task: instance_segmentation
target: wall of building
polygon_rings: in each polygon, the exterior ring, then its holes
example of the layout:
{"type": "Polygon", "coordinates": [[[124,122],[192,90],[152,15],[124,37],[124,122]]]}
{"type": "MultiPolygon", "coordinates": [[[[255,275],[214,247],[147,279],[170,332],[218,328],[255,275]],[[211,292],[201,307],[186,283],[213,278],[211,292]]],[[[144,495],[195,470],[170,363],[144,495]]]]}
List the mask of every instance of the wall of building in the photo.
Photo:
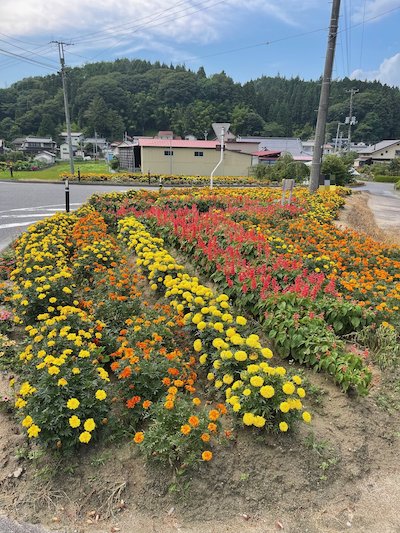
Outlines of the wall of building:
{"type": "Polygon", "coordinates": [[[382,161],[395,159],[393,158],[398,157],[400,157],[400,140],[399,142],[383,149],[373,152],[370,156],[374,160],[382,160],[382,161]]]}
{"type": "MultiPolygon", "coordinates": [[[[165,147],[147,147],[141,146],[142,172],[145,173],[150,172],[156,174],[168,174],[209,176],[220,159],[220,151],[215,149],[193,148],[172,148],[172,155],[164,155],[171,150],[165,147]],[[195,153],[202,153],[202,156],[196,156],[195,153]]],[[[225,151],[224,156],[224,160],[220,167],[216,170],[216,175],[223,176],[247,176],[252,162],[252,157],[248,154],[243,154],[235,152],[225,151]]]]}

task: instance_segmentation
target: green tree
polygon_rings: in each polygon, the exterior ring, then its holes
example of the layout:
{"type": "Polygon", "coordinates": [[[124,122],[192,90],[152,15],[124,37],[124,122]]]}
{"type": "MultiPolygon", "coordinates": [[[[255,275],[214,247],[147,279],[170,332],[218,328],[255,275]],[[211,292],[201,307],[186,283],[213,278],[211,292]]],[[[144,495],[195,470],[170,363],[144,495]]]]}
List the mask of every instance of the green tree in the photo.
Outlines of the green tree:
{"type": "Polygon", "coordinates": [[[350,182],[352,178],[349,172],[349,167],[341,157],[336,155],[328,155],[322,160],[321,173],[328,179],[329,179],[337,185],[344,185],[350,182]]]}

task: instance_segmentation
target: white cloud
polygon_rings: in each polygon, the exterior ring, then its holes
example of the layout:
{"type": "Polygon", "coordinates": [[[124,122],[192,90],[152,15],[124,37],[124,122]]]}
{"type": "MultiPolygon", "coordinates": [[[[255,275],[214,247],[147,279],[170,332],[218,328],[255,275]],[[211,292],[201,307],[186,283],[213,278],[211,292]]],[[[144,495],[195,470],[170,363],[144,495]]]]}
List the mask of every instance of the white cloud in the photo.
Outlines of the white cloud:
{"type": "Polygon", "coordinates": [[[388,16],[392,12],[399,8],[399,0],[366,0],[360,1],[352,17],[353,22],[360,23],[371,20],[371,22],[381,20],[384,16],[388,16]]]}
{"type": "Polygon", "coordinates": [[[278,20],[293,25],[297,25],[296,15],[318,6],[318,0],[288,0],[284,2],[276,0],[183,0],[173,3],[169,0],[95,0],[69,0],[34,0],[0,0],[0,32],[17,37],[38,37],[53,34],[72,39],[103,30],[106,35],[115,35],[124,31],[132,33],[144,28],[153,35],[167,36],[181,43],[191,38],[203,43],[216,40],[222,27],[226,29],[229,19],[239,16],[244,10],[269,16],[271,20],[278,20]]]}
{"type": "Polygon", "coordinates": [[[400,53],[398,53],[393,56],[384,60],[380,65],[377,70],[365,71],[361,69],[358,69],[353,72],[350,77],[353,79],[370,80],[376,80],[381,82],[390,86],[400,86],[400,53]]]}

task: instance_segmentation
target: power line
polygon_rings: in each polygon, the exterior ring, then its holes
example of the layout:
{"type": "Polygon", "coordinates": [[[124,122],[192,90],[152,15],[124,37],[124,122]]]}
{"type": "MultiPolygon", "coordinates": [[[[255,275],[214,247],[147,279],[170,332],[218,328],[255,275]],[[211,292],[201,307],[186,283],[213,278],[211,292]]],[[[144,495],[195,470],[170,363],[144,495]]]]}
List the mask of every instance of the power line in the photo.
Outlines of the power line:
{"type": "MultiPolygon", "coordinates": [[[[48,58],[36,52],[34,54],[32,51],[17,45],[10,43],[9,42],[5,40],[0,38],[0,41],[12,46],[29,54],[34,55],[40,58],[46,59],[46,60],[50,58],[48,58]]],[[[56,64],[56,62],[50,59],[51,63],[52,62],[56,64]]]]}
{"type": "Polygon", "coordinates": [[[42,67],[43,68],[49,68],[56,71],[58,69],[51,65],[43,63],[33,59],[28,58],[28,57],[5,50],[1,48],[0,49],[0,54],[8,56],[15,57],[23,61],[25,61],[42,67]]]}

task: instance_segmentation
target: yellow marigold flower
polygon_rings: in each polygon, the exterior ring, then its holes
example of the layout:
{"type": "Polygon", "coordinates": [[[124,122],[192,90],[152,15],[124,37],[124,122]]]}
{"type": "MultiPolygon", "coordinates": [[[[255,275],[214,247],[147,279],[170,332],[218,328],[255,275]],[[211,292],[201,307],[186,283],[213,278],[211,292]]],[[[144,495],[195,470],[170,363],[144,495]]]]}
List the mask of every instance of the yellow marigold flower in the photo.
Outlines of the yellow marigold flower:
{"type": "Polygon", "coordinates": [[[273,386],[269,385],[264,385],[266,386],[261,387],[260,392],[261,396],[262,396],[267,399],[271,398],[274,396],[275,392],[275,390],[273,386]]]}
{"type": "Polygon", "coordinates": [[[193,344],[193,347],[196,352],[200,352],[202,349],[202,341],[200,339],[196,339],[193,344]]]}
{"type": "Polygon", "coordinates": [[[285,432],[289,430],[288,429],[289,427],[287,423],[283,421],[279,423],[279,428],[281,432],[285,432]]]}
{"type": "Polygon", "coordinates": [[[247,412],[243,415],[242,421],[243,419],[243,423],[247,426],[249,426],[253,425],[254,419],[255,418],[253,413],[247,412]]]}
{"type": "Polygon", "coordinates": [[[56,366],[52,366],[48,368],[48,373],[51,375],[57,375],[60,371],[60,369],[56,366]]]}
{"type": "Polygon", "coordinates": [[[21,398],[17,398],[16,402],[15,403],[15,407],[19,409],[20,409],[26,406],[28,402],[21,398]]]}
{"type": "Polygon", "coordinates": [[[201,404],[201,400],[197,397],[194,397],[192,401],[194,405],[199,406],[201,404]]]}
{"type": "Polygon", "coordinates": [[[22,422],[22,426],[28,428],[33,425],[33,420],[31,416],[27,415],[23,420],[22,422]]]}
{"type": "Polygon", "coordinates": [[[134,439],[133,439],[135,443],[140,444],[144,439],[144,433],[142,432],[138,432],[134,434],[134,439]]]}
{"type": "Polygon", "coordinates": [[[310,413],[306,411],[304,411],[302,415],[303,420],[307,423],[310,423],[312,418],[310,413]]]}
{"type": "Polygon", "coordinates": [[[221,380],[216,380],[214,383],[215,388],[219,389],[220,388],[223,386],[223,381],[221,380]]]}
{"type": "Polygon", "coordinates": [[[232,408],[234,412],[239,412],[241,408],[241,404],[238,402],[237,402],[233,404],[232,408]]]}
{"type": "Polygon", "coordinates": [[[74,367],[73,369],[72,367],[72,373],[75,375],[77,375],[81,373],[80,369],[78,367],[74,367]]]}
{"type": "Polygon", "coordinates": [[[200,321],[197,325],[197,329],[201,331],[205,329],[207,325],[206,322],[202,321],[200,321]]]}
{"type": "Polygon", "coordinates": [[[281,402],[279,407],[280,409],[283,413],[286,413],[290,410],[290,406],[288,402],[281,402]]]}
{"type": "Polygon", "coordinates": [[[292,381],[297,385],[301,385],[302,381],[301,377],[297,375],[295,375],[292,377],[292,381]]]}
{"type": "Polygon", "coordinates": [[[273,352],[268,348],[262,348],[261,351],[262,356],[269,359],[273,357],[273,352]]]}
{"type": "Polygon", "coordinates": [[[292,395],[295,391],[295,385],[291,382],[285,382],[282,387],[283,392],[288,395],[292,395]]]}
{"type": "Polygon", "coordinates": [[[86,443],[86,444],[90,441],[92,437],[90,432],[86,431],[83,431],[79,436],[79,441],[82,443],[86,443]]]}
{"type": "Polygon", "coordinates": [[[236,322],[238,325],[245,326],[247,323],[247,319],[244,317],[239,315],[239,316],[236,317],[236,322]]]}
{"type": "Polygon", "coordinates": [[[255,416],[253,421],[253,425],[258,428],[260,428],[264,427],[266,423],[266,419],[262,416],[255,416]]]}
{"type": "Polygon", "coordinates": [[[164,403],[164,407],[168,410],[172,410],[174,406],[174,402],[170,400],[168,400],[164,403]]]}
{"type": "Polygon", "coordinates": [[[233,384],[232,386],[232,390],[236,390],[243,386],[243,381],[240,380],[236,380],[233,384]]]}
{"type": "Polygon", "coordinates": [[[78,356],[82,358],[85,358],[90,357],[90,352],[87,350],[80,350],[78,356]]]}
{"type": "Polygon", "coordinates": [[[260,387],[263,385],[264,381],[264,380],[261,376],[255,375],[250,378],[250,382],[252,386],[256,387],[260,387]]]}
{"type": "Polygon", "coordinates": [[[81,422],[81,420],[75,415],[74,415],[69,418],[69,423],[72,428],[76,428],[80,426],[81,422]]]}
{"type": "Polygon", "coordinates": [[[259,348],[260,346],[259,339],[258,335],[252,334],[245,340],[246,345],[252,348],[259,348]]]}
{"type": "Polygon", "coordinates": [[[306,396],[306,392],[305,392],[304,388],[298,387],[296,391],[298,395],[300,398],[304,398],[306,396]]]}
{"type": "Polygon", "coordinates": [[[67,401],[67,408],[74,410],[78,408],[80,404],[79,400],[75,398],[72,398],[67,401]]]}
{"type": "Polygon", "coordinates": [[[247,397],[248,396],[250,396],[252,391],[250,391],[252,390],[247,388],[243,390],[243,395],[247,397]]]}
{"type": "Polygon", "coordinates": [[[150,288],[154,291],[156,291],[158,287],[156,283],[154,283],[150,285],[150,288]]]}
{"type": "Polygon", "coordinates": [[[102,389],[98,389],[95,394],[96,399],[101,401],[105,399],[107,397],[107,393],[103,390],[102,389]]]}
{"type": "Polygon", "coordinates": [[[210,373],[207,374],[207,380],[209,381],[213,381],[215,377],[215,375],[214,374],[210,372],[210,373]]]}
{"type": "Polygon", "coordinates": [[[229,374],[225,374],[223,377],[223,383],[227,385],[230,385],[233,381],[234,380],[233,376],[229,374]]]}
{"type": "Polygon", "coordinates": [[[247,358],[247,354],[245,351],[241,350],[234,352],[234,356],[235,360],[240,361],[245,361],[247,358]]]}
{"type": "Polygon", "coordinates": [[[259,371],[260,367],[259,365],[255,364],[251,364],[247,366],[247,372],[250,374],[255,374],[259,371]]]}
{"type": "Polygon", "coordinates": [[[216,370],[220,369],[222,363],[220,359],[213,361],[213,366],[216,370]]]}
{"type": "Polygon", "coordinates": [[[244,343],[244,339],[237,333],[236,333],[230,337],[230,341],[235,345],[240,345],[244,343]]]}
{"type": "Polygon", "coordinates": [[[67,380],[64,378],[60,378],[58,381],[58,386],[64,386],[68,384],[67,380]]]}
{"type": "Polygon", "coordinates": [[[88,418],[84,423],[84,429],[89,432],[91,432],[96,428],[96,424],[93,418],[88,418]]]}
{"type": "Polygon", "coordinates": [[[30,438],[36,438],[41,430],[41,428],[35,424],[32,424],[28,429],[28,437],[30,438]]]}
{"type": "Polygon", "coordinates": [[[275,373],[278,375],[283,376],[286,374],[286,369],[283,367],[276,367],[275,369],[275,373]]]}
{"type": "Polygon", "coordinates": [[[222,349],[226,344],[224,340],[218,337],[214,339],[212,343],[213,347],[217,348],[218,349],[222,349]]]}
{"type": "Polygon", "coordinates": [[[200,364],[204,365],[206,363],[208,355],[206,354],[202,354],[199,358],[199,360],[200,364]]]}
{"type": "Polygon", "coordinates": [[[64,287],[62,290],[63,292],[67,294],[71,294],[72,292],[70,288],[68,287],[64,287]]]}

